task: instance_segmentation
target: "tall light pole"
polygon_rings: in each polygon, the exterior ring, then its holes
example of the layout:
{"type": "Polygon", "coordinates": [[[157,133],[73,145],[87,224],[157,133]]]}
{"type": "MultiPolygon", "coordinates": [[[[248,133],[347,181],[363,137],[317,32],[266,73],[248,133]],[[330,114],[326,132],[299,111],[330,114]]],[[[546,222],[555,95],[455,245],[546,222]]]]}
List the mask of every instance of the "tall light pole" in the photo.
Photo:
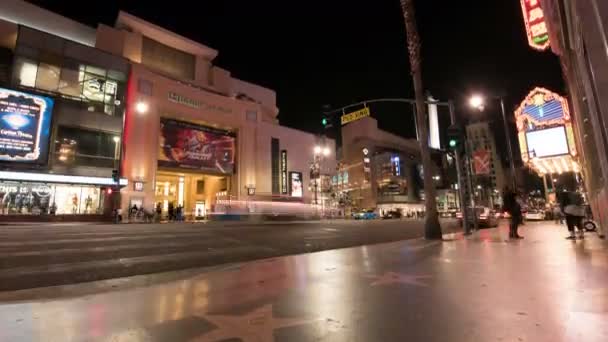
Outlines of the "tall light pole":
{"type": "MultiPolygon", "coordinates": [[[[500,101],[501,112],[503,121],[504,127],[505,138],[507,142],[508,151],[510,163],[512,190],[516,192],[517,188],[514,156],[512,144],[509,132],[504,103],[504,99],[500,96],[491,97],[500,101]]],[[[485,101],[483,97],[479,95],[475,95],[471,97],[469,102],[471,106],[480,110],[483,110],[484,108],[485,101]]]]}
{"type": "Polygon", "coordinates": [[[426,209],[425,224],[425,238],[430,239],[442,239],[442,232],[437,210],[435,190],[435,185],[432,178],[432,164],[428,142],[428,130],[426,116],[426,110],[423,85],[421,71],[421,54],[420,49],[421,43],[418,33],[413,0],[400,0],[406,30],[409,59],[415,94],[417,123],[424,176],[425,202],[426,209]]]}

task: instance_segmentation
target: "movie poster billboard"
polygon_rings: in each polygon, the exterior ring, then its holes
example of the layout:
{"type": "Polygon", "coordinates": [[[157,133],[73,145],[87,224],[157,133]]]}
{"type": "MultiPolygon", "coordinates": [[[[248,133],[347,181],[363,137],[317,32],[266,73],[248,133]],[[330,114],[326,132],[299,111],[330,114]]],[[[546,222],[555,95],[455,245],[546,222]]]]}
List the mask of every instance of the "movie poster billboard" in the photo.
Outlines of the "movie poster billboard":
{"type": "Polygon", "coordinates": [[[293,172],[289,172],[290,184],[290,196],[299,198],[303,197],[303,177],[301,172],[295,172],[291,171],[293,172]]]}
{"type": "Polygon", "coordinates": [[[233,133],[185,122],[168,119],[161,119],[159,153],[158,163],[159,167],[187,169],[219,174],[233,174],[235,167],[235,145],[236,135],[233,133]]]}
{"type": "Polygon", "coordinates": [[[8,89],[0,88],[0,162],[11,162],[37,164],[47,164],[48,156],[52,114],[54,102],[51,98],[8,89]]]}

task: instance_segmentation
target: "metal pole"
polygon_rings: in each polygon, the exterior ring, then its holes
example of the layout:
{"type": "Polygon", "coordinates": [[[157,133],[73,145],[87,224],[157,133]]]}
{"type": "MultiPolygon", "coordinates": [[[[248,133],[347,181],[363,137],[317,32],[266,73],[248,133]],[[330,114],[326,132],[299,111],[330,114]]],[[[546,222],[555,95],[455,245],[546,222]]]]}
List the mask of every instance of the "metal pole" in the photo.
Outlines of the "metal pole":
{"type": "Polygon", "coordinates": [[[475,209],[476,205],[473,185],[472,176],[472,169],[471,160],[469,152],[468,143],[465,142],[465,155],[468,163],[466,169],[468,186],[469,190],[469,195],[471,210],[474,228],[474,231],[478,231],[479,229],[477,214],[475,209]]]}
{"type": "MultiPolygon", "coordinates": [[[[463,220],[463,224],[465,235],[471,234],[470,230],[468,214],[468,210],[466,209],[465,188],[464,181],[462,173],[462,164],[461,157],[459,151],[455,151],[455,161],[457,172],[457,177],[459,197],[460,209],[462,213],[463,220]]],[[[452,125],[456,125],[456,118],[454,106],[452,101],[449,101],[449,105],[450,119],[452,125]]]]}
{"type": "Polygon", "coordinates": [[[514,157],[511,140],[508,127],[505,110],[504,101],[502,97],[500,97],[501,112],[502,114],[504,124],[505,138],[507,142],[508,149],[510,161],[510,165],[512,185],[512,190],[517,191],[516,175],[515,170],[514,157]]]}
{"type": "Polygon", "coordinates": [[[550,201],[549,200],[549,196],[547,180],[546,176],[548,175],[544,174],[542,175],[543,181],[544,191],[546,203],[547,205],[550,201]]]}

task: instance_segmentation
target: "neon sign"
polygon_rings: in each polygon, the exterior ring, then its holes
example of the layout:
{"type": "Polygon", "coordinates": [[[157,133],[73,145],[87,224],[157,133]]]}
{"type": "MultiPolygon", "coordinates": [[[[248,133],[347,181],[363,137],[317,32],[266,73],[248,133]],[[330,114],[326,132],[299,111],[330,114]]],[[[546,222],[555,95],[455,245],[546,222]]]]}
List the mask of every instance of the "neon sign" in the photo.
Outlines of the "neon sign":
{"type": "Polygon", "coordinates": [[[532,90],[516,110],[515,115],[519,142],[524,162],[528,162],[531,159],[540,159],[565,154],[576,157],[577,153],[570,113],[567,100],[563,97],[544,88],[538,87],[532,90]]]}
{"type": "Polygon", "coordinates": [[[543,51],[547,49],[550,45],[549,36],[546,24],[544,13],[541,7],[540,0],[521,0],[521,3],[523,14],[529,45],[536,50],[543,51]]]}

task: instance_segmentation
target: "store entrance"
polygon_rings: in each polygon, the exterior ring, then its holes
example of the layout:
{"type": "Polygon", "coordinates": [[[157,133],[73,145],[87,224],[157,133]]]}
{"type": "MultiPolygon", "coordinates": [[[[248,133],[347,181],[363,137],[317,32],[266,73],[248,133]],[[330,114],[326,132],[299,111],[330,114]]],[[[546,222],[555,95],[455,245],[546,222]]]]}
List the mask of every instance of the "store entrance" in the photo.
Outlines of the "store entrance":
{"type": "Polygon", "coordinates": [[[171,219],[178,219],[178,207],[183,219],[189,220],[205,218],[215,207],[217,193],[229,191],[230,176],[219,176],[203,174],[191,174],[166,171],[160,171],[157,175],[156,179],[155,200],[155,207],[160,207],[164,218],[171,219]]]}

